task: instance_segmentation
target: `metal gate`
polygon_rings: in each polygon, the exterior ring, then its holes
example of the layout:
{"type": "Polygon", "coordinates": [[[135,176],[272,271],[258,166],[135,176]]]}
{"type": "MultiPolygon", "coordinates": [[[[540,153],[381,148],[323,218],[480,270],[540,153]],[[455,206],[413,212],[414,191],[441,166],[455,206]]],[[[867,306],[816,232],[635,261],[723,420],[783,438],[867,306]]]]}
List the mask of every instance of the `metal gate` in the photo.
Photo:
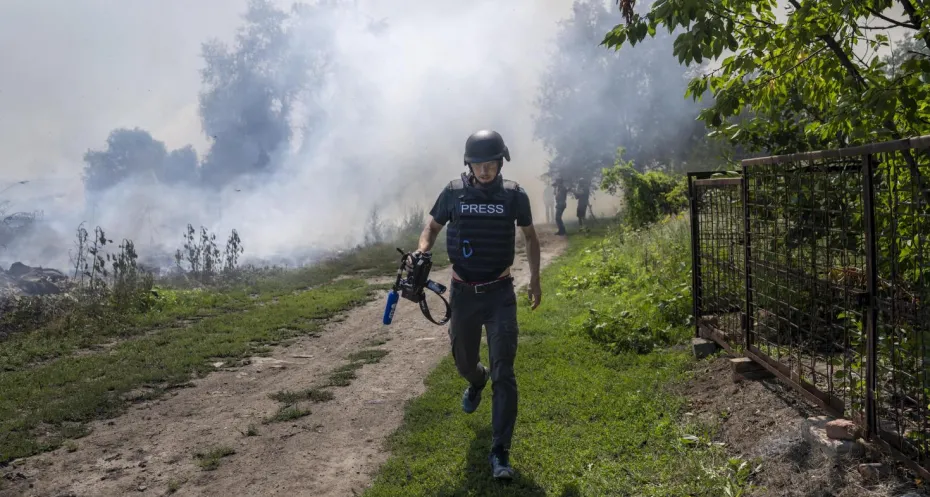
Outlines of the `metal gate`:
{"type": "Polygon", "coordinates": [[[714,178],[712,173],[693,173],[688,177],[691,207],[694,314],[697,334],[715,340],[727,349],[751,357],[832,414],[857,420],[871,439],[877,440],[923,475],[930,478],[930,383],[926,366],[930,361],[930,243],[930,136],[851,148],[744,160],[740,177],[714,178]]]}

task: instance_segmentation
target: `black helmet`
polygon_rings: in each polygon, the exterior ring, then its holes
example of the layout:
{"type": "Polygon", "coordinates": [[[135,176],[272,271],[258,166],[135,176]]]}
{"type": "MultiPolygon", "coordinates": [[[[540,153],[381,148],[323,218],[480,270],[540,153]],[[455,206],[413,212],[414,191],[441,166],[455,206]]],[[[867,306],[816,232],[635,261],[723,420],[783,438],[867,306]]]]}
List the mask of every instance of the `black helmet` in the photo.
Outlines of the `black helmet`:
{"type": "Polygon", "coordinates": [[[495,131],[489,130],[480,130],[469,136],[465,144],[464,164],[478,163],[499,160],[503,158],[510,162],[510,157],[509,150],[500,134],[495,131]]]}

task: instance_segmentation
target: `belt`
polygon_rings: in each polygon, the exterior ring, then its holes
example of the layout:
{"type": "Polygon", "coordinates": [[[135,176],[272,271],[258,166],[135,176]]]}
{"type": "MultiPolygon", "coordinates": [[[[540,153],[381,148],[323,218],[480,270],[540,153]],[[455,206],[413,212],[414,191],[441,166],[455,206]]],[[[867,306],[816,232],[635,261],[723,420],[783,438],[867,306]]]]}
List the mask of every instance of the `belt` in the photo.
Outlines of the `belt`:
{"type": "Polygon", "coordinates": [[[514,279],[511,275],[503,278],[489,282],[479,283],[470,283],[455,279],[452,280],[452,286],[460,290],[464,290],[472,293],[479,294],[488,293],[513,282],[514,279]]]}

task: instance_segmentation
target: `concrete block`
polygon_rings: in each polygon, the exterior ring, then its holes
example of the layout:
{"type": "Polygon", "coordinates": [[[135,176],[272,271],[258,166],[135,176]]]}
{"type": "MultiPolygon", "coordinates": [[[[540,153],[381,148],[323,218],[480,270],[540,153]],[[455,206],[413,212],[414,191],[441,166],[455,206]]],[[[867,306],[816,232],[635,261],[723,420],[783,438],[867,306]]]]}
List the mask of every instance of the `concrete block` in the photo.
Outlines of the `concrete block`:
{"type": "Polygon", "coordinates": [[[702,325],[708,326],[715,329],[719,329],[719,320],[718,316],[714,315],[706,315],[701,317],[700,321],[702,325]]]}
{"type": "Polygon", "coordinates": [[[732,383],[739,383],[743,381],[752,381],[766,379],[774,377],[772,373],[767,370],[756,371],[743,373],[732,373],[731,378],[732,383]]]}
{"type": "Polygon", "coordinates": [[[716,353],[719,347],[714,341],[701,338],[692,338],[692,348],[693,354],[696,359],[702,359],[716,353]]]}
{"type": "Polygon", "coordinates": [[[803,425],[802,432],[802,436],[811,446],[814,450],[819,452],[829,459],[837,459],[845,457],[858,457],[865,453],[864,447],[856,441],[831,439],[827,434],[826,425],[833,419],[827,416],[815,416],[807,419],[803,425]]]}
{"type": "Polygon", "coordinates": [[[747,357],[731,358],[730,363],[731,371],[735,373],[743,373],[759,371],[765,369],[762,365],[755,362],[751,359],[747,357]]]}
{"type": "Polygon", "coordinates": [[[772,373],[759,364],[746,357],[742,357],[731,359],[730,362],[732,376],[731,378],[734,383],[738,383],[742,381],[770,378],[774,376],[772,373]]]}

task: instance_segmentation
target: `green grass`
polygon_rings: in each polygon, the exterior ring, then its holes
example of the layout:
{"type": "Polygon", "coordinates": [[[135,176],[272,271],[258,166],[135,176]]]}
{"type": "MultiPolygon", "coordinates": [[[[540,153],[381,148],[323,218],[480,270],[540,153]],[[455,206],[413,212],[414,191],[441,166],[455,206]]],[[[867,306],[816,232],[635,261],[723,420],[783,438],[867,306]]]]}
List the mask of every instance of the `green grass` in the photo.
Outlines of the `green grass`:
{"type": "Polygon", "coordinates": [[[614,352],[635,351],[643,353],[675,343],[689,336],[692,323],[690,289],[690,229],[685,217],[676,217],[645,230],[611,230],[607,233],[603,230],[584,239],[584,246],[571,266],[561,270],[557,277],[561,281],[557,293],[582,304],[587,311],[572,323],[573,328],[614,352]]]}
{"type": "MultiPolygon", "coordinates": [[[[159,295],[155,308],[144,314],[112,315],[94,319],[73,312],[70,318],[58,320],[33,331],[13,334],[5,340],[0,348],[0,371],[13,371],[27,368],[38,363],[62,357],[76,350],[95,347],[113,340],[137,336],[160,328],[175,327],[184,328],[191,322],[226,312],[239,312],[255,305],[256,301],[243,290],[227,293],[198,290],[183,290],[157,289],[159,295]]],[[[268,294],[266,300],[274,297],[268,294]]]]}
{"type": "MultiPolygon", "coordinates": [[[[730,461],[721,448],[709,443],[712,427],[691,426],[682,419],[686,400],[674,394],[670,386],[687,378],[692,359],[684,348],[654,348],[648,353],[625,352],[593,339],[583,330],[590,306],[603,306],[617,302],[637,302],[641,292],[654,291],[651,281],[624,290],[617,285],[592,285],[584,291],[567,291],[568,277],[597,269],[584,264],[605,239],[603,229],[572,237],[569,252],[543,272],[543,305],[532,312],[522,296],[519,303],[520,342],[515,366],[520,393],[519,412],[512,451],[512,461],[518,476],[509,484],[492,481],[486,457],[490,447],[490,390],[476,413],[466,415],[460,409],[460,396],[466,384],[458,375],[449,356],[427,377],[427,391],[408,406],[403,425],[389,440],[391,455],[365,496],[594,496],[615,495],[658,496],[721,496],[742,486],[749,472],[738,460],[730,461]]],[[[617,258],[635,260],[643,249],[619,242],[619,252],[603,260],[606,264],[617,258]]],[[[689,332],[682,322],[672,327],[669,337],[685,337],[689,332]]],[[[487,365],[487,347],[482,345],[482,359],[487,365]]]]}
{"type": "Polygon", "coordinates": [[[314,388],[311,388],[295,392],[286,390],[274,393],[269,395],[270,398],[284,404],[290,405],[295,404],[301,401],[322,402],[326,402],[333,399],[334,395],[331,391],[314,388]]]}
{"type": "Polygon", "coordinates": [[[297,406],[283,406],[272,416],[264,421],[265,424],[277,422],[284,422],[298,419],[311,414],[311,410],[301,408],[297,406]]]}
{"type": "MultiPolygon", "coordinates": [[[[396,269],[400,257],[395,248],[396,244],[411,251],[416,243],[416,237],[407,236],[396,242],[358,248],[314,265],[296,269],[266,269],[255,271],[244,271],[240,278],[215,288],[198,289],[156,288],[157,296],[153,310],[139,314],[108,314],[97,319],[92,319],[73,312],[70,318],[57,320],[30,332],[13,334],[0,344],[0,372],[22,370],[67,356],[78,350],[97,349],[106,344],[172,328],[182,329],[199,320],[231,313],[241,313],[288,295],[320,286],[344,275],[353,275],[360,277],[390,274],[396,269]]],[[[435,268],[449,264],[443,243],[437,243],[435,268]]],[[[377,289],[387,288],[387,285],[378,285],[377,289]]]]}
{"type": "MultiPolygon", "coordinates": [[[[222,359],[235,366],[245,355],[269,353],[271,346],[281,344],[296,336],[317,333],[322,323],[338,312],[365,300],[372,291],[384,288],[354,279],[332,283],[338,276],[353,275],[359,277],[388,274],[395,269],[399,258],[394,245],[412,249],[417,237],[409,235],[397,242],[358,248],[307,268],[244,271],[240,278],[217,287],[200,289],[158,287],[154,307],[145,313],[97,316],[72,313],[72,318],[56,320],[30,332],[14,334],[0,343],[0,463],[54,449],[66,440],[86,435],[86,421],[118,415],[131,402],[155,398],[170,389],[189,386],[189,379],[214,369],[207,363],[222,359]]],[[[329,386],[349,385],[358,367],[379,361],[381,351],[367,351],[332,376],[329,386]]],[[[330,392],[307,393],[312,401],[325,401],[330,392]]],[[[437,256],[436,267],[448,264],[447,258],[437,256]]]]}
{"type": "Polygon", "coordinates": [[[348,356],[348,359],[353,362],[357,362],[363,364],[374,364],[378,362],[389,353],[389,351],[377,349],[366,349],[353,353],[348,356]]]}
{"type": "Polygon", "coordinates": [[[325,385],[332,387],[345,387],[351,385],[351,380],[356,379],[355,371],[361,367],[361,364],[356,363],[345,366],[330,374],[328,383],[325,385]]]}
{"type": "Polygon", "coordinates": [[[323,386],[326,387],[342,387],[349,386],[352,380],[356,378],[356,371],[365,365],[378,363],[385,356],[390,352],[376,349],[368,349],[353,353],[348,356],[350,362],[333,370],[330,374],[328,380],[323,386]]]}
{"type": "Polygon", "coordinates": [[[156,397],[166,389],[186,385],[192,376],[202,375],[214,369],[210,362],[220,359],[236,360],[252,354],[267,352],[268,346],[298,335],[317,332],[324,320],[343,310],[368,299],[370,288],[363,281],[348,279],[321,286],[309,291],[287,295],[235,314],[223,314],[203,319],[183,328],[171,328],[118,343],[105,353],[69,356],[34,367],[0,373],[0,463],[58,447],[62,441],[85,433],[84,423],[95,418],[114,416],[123,411],[130,401],[156,397]]]}
{"type": "Polygon", "coordinates": [[[202,452],[197,452],[194,456],[201,468],[206,471],[211,471],[217,469],[222,458],[230,456],[236,453],[234,449],[227,447],[218,447],[202,452]]]}

